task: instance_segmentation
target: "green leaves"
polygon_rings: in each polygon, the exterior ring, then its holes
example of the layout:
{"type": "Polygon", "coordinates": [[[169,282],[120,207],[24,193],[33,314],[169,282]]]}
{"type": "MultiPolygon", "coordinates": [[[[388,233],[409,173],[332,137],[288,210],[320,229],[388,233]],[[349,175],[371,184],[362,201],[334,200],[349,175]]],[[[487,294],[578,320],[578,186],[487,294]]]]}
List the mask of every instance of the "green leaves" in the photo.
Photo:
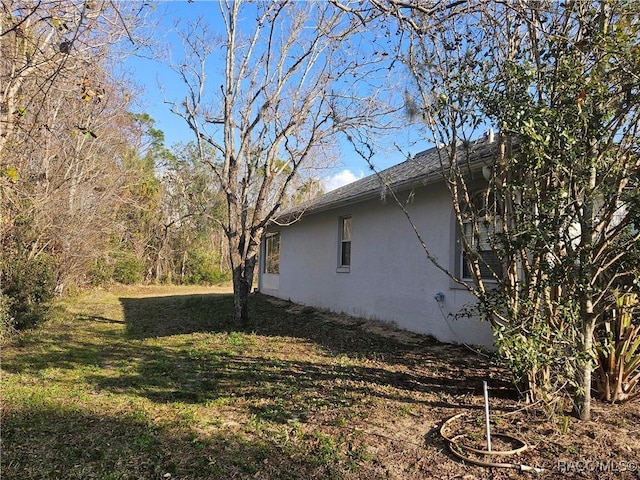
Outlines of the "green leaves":
{"type": "Polygon", "coordinates": [[[598,368],[596,382],[599,397],[604,400],[614,402],[629,400],[640,395],[637,389],[640,378],[640,325],[634,325],[633,320],[640,304],[637,293],[619,295],[614,306],[609,312],[609,318],[605,322],[597,344],[598,362],[598,368]]]}
{"type": "Polygon", "coordinates": [[[0,176],[8,178],[8,179],[14,183],[18,181],[19,176],[17,168],[13,167],[9,167],[9,168],[1,170],[0,171],[0,176]]]}
{"type": "MultiPolygon", "coordinates": [[[[637,188],[640,83],[639,70],[640,19],[637,2],[605,1],[570,4],[553,2],[504,7],[496,5],[475,17],[462,15],[425,26],[425,41],[414,46],[420,52],[412,59],[423,67],[415,71],[416,81],[427,103],[435,138],[474,138],[478,125],[498,126],[499,132],[492,175],[482,187],[468,180],[464,171],[448,178],[454,203],[482,188],[497,199],[490,217],[500,219],[500,228],[490,238],[491,249],[504,267],[506,275],[489,288],[477,279],[478,312],[497,323],[496,342],[502,357],[517,379],[528,384],[533,398],[545,398],[564,385],[572,385],[571,393],[577,403],[588,400],[591,389],[589,374],[594,364],[593,329],[607,318],[608,299],[616,285],[628,292],[637,288],[630,279],[640,278],[637,227],[639,222],[637,188]],[[467,25],[473,25],[474,34],[460,50],[447,50],[445,42],[467,25]],[[490,65],[473,57],[476,46],[490,65]],[[484,116],[482,124],[473,122],[478,111],[484,116]],[[447,51],[447,55],[438,56],[437,51],[447,51]]],[[[630,340],[612,362],[619,368],[624,358],[636,369],[636,352],[640,341],[630,340]]],[[[476,210],[473,222],[482,222],[476,210]]]]}

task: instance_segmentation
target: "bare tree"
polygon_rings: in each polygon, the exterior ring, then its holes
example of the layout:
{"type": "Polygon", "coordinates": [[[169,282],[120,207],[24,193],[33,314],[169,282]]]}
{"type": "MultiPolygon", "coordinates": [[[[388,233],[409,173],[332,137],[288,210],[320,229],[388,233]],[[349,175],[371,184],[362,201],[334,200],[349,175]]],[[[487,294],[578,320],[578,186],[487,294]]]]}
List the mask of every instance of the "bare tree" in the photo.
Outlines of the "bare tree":
{"type": "Polygon", "coordinates": [[[52,93],[53,89],[65,83],[69,93],[80,88],[85,99],[100,95],[99,86],[82,74],[87,65],[96,65],[101,62],[106,51],[124,39],[133,43],[141,39],[133,36],[142,20],[143,9],[140,3],[132,2],[118,2],[89,0],[82,2],[63,0],[28,1],[2,0],[2,15],[0,19],[0,47],[2,54],[0,60],[0,154],[9,141],[15,147],[43,127],[55,130],[55,122],[49,118],[49,111],[42,105],[42,99],[52,93]]]}
{"type": "Polygon", "coordinates": [[[131,2],[78,2],[55,0],[33,2],[3,0],[0,24],[0,180],[2,186],[2,208],[4,217],[0,223],[4,251],[18,250],[30,258],[44,253],[55,256],[57,261],[59,287],[68,279],[82,279],[90,262],[97,254],[113,229],[123,181],[122,159],[133,146],[127,88],[115,79],[108,63],[109,56],[119,41],[133,42],[138,20],[142,19],[141,5],[131,2]],[[19,238],[18,231],[25,232],[29,223],[29,233],[19,238]]]}
{"type": "Polygon", "coordinates": [[[223,34],[210,36],[207,25],[200,22],[183,37],[186,49],[185,62],[177,68],[189,92],[182,102],[174,104],[173,110],[187,122],[201,146],[201,161],[209,164],[217,176],[226,201],[227,211],[223,227],[228,240],[233,278],[236,319],[246,325],[249,319],[247,305],[261,239],[266,226],[281,206],[292,183],[307,165],[322,158],[325,151],[334,145],[336,133],[357,129],[361,131],[377,125],[382,105],[376,98],[380,92],[367,85],[366,70],[370,81],[389,73],[383,52],[363,51],[356,41],[356,35],[362,33],[363,25],[329,3],[317,2],[265,2],[221,1],[220,6],[223,34]],[[211,75],[206,63],[220,51],[222,71],[220,78],[211,75]],[[215,159],[207,155],[204,145],[212,146],[217,153],[215,159]]]}

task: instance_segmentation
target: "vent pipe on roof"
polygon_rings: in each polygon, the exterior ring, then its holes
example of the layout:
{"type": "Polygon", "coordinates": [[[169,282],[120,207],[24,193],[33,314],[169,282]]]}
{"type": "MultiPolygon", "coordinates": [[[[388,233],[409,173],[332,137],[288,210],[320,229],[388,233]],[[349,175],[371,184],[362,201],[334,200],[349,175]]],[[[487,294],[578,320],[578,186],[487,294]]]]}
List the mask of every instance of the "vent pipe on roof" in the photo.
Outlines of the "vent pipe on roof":
{"type": "Polygon", "coordinates": [[[486,138],[488,143],[493,143],[495,138],[494,131],[493,129],[489,129],[485,134],[485,138],[486,138]]]}

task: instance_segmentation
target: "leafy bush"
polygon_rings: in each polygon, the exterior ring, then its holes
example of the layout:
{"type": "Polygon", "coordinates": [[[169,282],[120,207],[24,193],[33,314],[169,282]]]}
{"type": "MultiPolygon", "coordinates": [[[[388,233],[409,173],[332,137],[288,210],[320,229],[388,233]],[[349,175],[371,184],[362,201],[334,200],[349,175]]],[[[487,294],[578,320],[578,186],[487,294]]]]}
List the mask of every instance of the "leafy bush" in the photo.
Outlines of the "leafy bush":
{"type": "Polygon", "coordinates": [[[114,268],[113,264],[108,257],[99,257],[95,262],[88,274],[89,282],[94,286],[104,285],[112,280],[114,276],[114,268]]]}
{"type": "Polygon", "coordinates": [[[142,283],[144,276],[144,262],[139,259],[133,254],[129,252],[121,252],[116,255],[113,274],[113,279],[117,282],[124,284],[135,284],[142,283]]]}
{"type": "Polygon", "coordinates": [[[20,330],[35,326],[43,322],[46,318],[50,308],[49,302],[53,299],[55,292],[55,277],[52,261],[48,256],[42,255],[31,258],[24,252],[16,252],[6,255],[2,263],[2,293],[0,303],[1,326],[4,332],[12,328],[20,330]]]}
{"type": "Polygon", "coordinates": [[[14,320],[11,314],[10,307],[13,302],[11,298],[5,295],[0,293],[0,343],[10,336],[15,331],[14,324],[14,320]]]}
{"type": "Polygon", "coordinates": [[[185,268],[184,283],[188,284],[209,285],[220,283],[224,281],[229,280],[230,276],[228,272],[221,271],[218,265],[218,257],[216,253],[200,250],[196,250],[189,253],[185,268]]]}

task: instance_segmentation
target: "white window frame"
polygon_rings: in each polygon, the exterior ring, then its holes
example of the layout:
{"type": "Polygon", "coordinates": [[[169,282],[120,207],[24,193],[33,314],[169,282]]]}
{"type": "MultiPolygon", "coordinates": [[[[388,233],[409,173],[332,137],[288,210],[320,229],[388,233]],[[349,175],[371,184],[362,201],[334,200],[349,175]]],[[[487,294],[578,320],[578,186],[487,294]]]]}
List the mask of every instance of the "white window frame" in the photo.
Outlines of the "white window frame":
{"type": "Polygon", "coordinates": [[[275,232],[266,234],[264,244],[264,252],[263,273],[276,275],[280,273],[280,257],[281,237],[280,232],[275,232]]]}
{"type": "Polygon", "coordinates": [[[353,230],[352,226],[352,216],[348,215],[339,217],[339,230],[338,253],[338,272],[346,273],[350,271],[351,266],[352,240],[352,234],[353,230]]]}

